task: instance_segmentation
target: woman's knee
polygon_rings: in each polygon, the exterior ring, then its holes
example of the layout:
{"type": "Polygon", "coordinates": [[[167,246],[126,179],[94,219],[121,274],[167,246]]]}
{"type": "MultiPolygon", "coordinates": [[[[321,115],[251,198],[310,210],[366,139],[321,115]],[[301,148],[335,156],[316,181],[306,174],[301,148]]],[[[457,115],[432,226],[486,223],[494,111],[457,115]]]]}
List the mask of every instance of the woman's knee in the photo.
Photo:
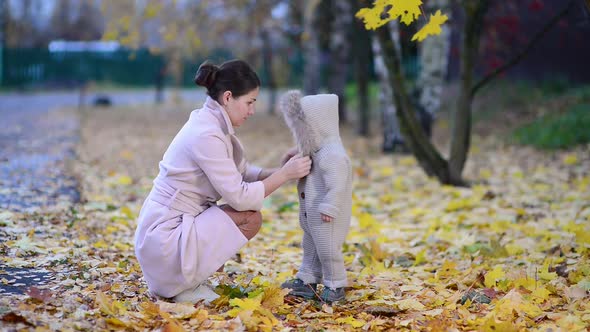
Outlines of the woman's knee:
{"type": "Polygon", "coordinates": [[[255,236],[259,231],[261,227],[262,223],[262,215],[260,211],[248,211],[249,214],[241,225],[238,226],[242,232],[249,240],[255,236]]]}
{"type": "Polygon", "coordinates": [[[260,211],[237,211],[228,205],[224,205],[220,207],[234,222],[238,227],[245,237],[249,240],[255,236],[261,228],[262,220],[262,216],[260,211]]]}

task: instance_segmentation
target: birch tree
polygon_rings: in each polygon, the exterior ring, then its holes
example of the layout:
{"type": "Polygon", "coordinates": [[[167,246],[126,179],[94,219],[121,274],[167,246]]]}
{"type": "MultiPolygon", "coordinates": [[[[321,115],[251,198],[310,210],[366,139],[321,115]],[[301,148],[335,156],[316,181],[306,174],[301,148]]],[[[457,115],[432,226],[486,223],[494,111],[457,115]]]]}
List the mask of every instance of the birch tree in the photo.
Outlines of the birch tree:
{"type": "MultiPolygon", "coordinates": [[[[418,95],[417,103],[424,113],[422,116],[427,118],[422,121],[424,129],[431,131],[432,124],[441,106],[443,86],[448,69],[451,31],[449,25],[441,25],[441,31],[440,35],[427,38],[418,45],[420,70],[416,88],[418,95]]],[[[426,12],[433,12],[437,9],[441,9],[447,13],[451,12],[448,0],[428,0],[425,5],[426,12]]]]}
{"type": "Polygon", "coordinates": [[[320,0],[304,0],[304,13],[302,41],[305,62],[304,69],[303,88],[304,94],[315,94],[319,91],[320,85],[320,48],[317,30],[314,23],[317,14],[317,10],[320,0]]]}
{"type": "MultiPolygon", "coordinates": [[[[382,151],[387,152],[394,152],[395,146],[403,142],[397,117],[396,104],[392,101],[394,100],[393,89],[389,82],[389,73],[384,61],[384,55],[380,45],[376,37],[372,39],[372,45],[374,57],[374,64],[375,70],[379,84],[379,90],[378,94],[379,106],[382,128],[381,126],[382,136],[382,151]]],[[[382,28],[387,30],[390,34],[397,52],[401,54],[400,49],[398,21],[392,20],[382,28]]]]}

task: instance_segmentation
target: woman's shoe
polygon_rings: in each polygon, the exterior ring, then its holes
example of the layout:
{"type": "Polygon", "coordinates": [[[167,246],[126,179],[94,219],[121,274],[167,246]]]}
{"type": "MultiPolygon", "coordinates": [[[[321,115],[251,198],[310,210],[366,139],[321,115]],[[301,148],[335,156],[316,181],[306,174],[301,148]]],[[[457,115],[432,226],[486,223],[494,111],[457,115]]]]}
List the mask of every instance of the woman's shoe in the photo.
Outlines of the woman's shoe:
{"type": "Polygon", "coordinates": [[[173,301],[178,303],[185,302],[189,302],[194,304],[202,300],[206,305],[213,301],[219,297],[219,295],[213,291],[212,287],[206,283],[202,283],[193,289],[186,290],[172,298],[173,301]]]}

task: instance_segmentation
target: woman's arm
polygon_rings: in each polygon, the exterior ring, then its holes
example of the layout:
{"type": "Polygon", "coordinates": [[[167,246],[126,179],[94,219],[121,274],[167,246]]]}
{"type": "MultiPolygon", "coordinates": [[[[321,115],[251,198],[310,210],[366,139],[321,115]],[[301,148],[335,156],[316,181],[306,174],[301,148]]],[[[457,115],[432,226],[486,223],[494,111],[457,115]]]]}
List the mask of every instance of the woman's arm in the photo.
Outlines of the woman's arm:
{"type": "Polygon", "coordinates": [[[265,168],[264,170],[263,168],[259,174],[258,180],[261,181],[265,180],[267,178],[273,174],[273,173],[277,172],[280,168],[271,168],[267,169],[265,168]]]}

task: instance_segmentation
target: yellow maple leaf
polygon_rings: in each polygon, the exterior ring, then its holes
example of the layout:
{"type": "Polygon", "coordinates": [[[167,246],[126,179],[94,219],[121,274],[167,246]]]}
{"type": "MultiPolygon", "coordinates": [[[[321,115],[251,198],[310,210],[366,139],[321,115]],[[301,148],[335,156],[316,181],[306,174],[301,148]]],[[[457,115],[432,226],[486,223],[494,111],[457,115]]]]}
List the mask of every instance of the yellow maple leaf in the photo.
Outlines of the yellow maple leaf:
{"type": "Polygon", "coordinates": [[[131,327],[132,325],[115,317],[110,317],[104,320],[109,326],[118,327],[116,328],[127,327],[131,327]]]}
{"type": "Polygon", "coordinates": [[[439,35],[442,31],[440,26],[448,20],[448,15],[442,15],[440,9],[433,15],[431,15],[429,22],[412,37],[412,41],[416,40],[423,41],[427,36],[432,35],[439,35]]]}
{"type": "Polygon", "coordinates": [[[123,215],[129,219],[135,219],[135,215],[134,214],[129,207],[125,206],[123,206],[120,210],[123,215]]]}
{"type": "Polygon", "coordinates": [[[534,278],[524,277],[522,278],[516,279],[513,284],[514,284],[514,287],[519,288],[517,287],[522,287],[531,291],[534,291],[537,287],[537,282],[534,278]]]}
{"type": "Polygon", "coordinates": [[[373,30],[378,28],[385,24],[392,19],[389,18],[385,19],[381,18],[385,7],[390,4],[388,0],[377,0],[372,8],[363,8],[358,11],[355,15],[355,17],[360,18],[364,21],[365,27],[368,30],[373,30]]]}
{"type": "Polygon", "coordinates": [[[244,298],[246,299],[235,298],[230,300],[229,303],[231,306],[236,307],[226,313],[231,317],[235,317],[242,312],[248,311],[253,312],[261,308],[261,297],[257,297],[255,298],[244,298]]]}
{"type": "Polygon", "coordinates": [[[505,247],[506,250],[510,256],[513,256],[518,255],[524,253],[524,247],[523,249],[520,245],[514,244],[506,244],[505,247]]]}
{"type": "Polygon", "coordinates": [[[450,212],[459,210],[472,208],[474,204],[473,200],[470,198],[464,198],[460,199],[457,199],[450,201],[447,205],[445,209],[446,212],[450,212]]]}
{"type": "Polygon", "coordinates": [[[494,269],[486,274],[484,282],[485,286],[491,288],[495,286],[497,281],[504,279],[505,275],[505,273],[502,268],[501,266],[497,265],[494,269]]]}
{"type": "Polygon", "coordinates": [[[422,4],[422,0],[404,0],[402,1],[399,0],[395,1],[389,1],[392,6],[388,13],[392,19],[396,19],[401,16],[400,21],[408,25],[409,25],[421,15],[421,11],[420,7],[422,4]]]}
{"type": "Polygon", "coordinates": [[[501,319],[508,319],[513,317],[515,311],[521,316],[524,314],[530,318],[539,316],[544,312],[536,305],[525,299],[520,293],[513,289],[509,292],[501,299],[497,303],[493,311],[497,313],[501,319]]]}
{"type": "Polygon", "coordinates": [[[289,293],[289,289],[283,289],[279,286],[275,285],[272,285],[265,288],[262,297],[261,301],[261,305],[266,308],[271,309],[280,305],[284,304],[284,297],[289,293]]]}
{"type": "Polygon", "coordinates": [[[494,332],[498,331],[513,332],[519,331],[518,327],[515,326],[512,322],[508,321],[497,321],[494,315],[490,315],[486,321],[481,326],[479,330],[486,332],[494,332]]]}
{"type": "Polygon", "coordinates": [[[118,184],[123,185],[128,185],[132,184],[133,180],[129,176],[125,175],[122,175],[118,177],[117,182],[118,184]]]}
{"type": "Polygon", "coordinates": [[[396,301],[395,304],[401,310],[409,310],[420,311],[425,309],[425,307],[422,303],[415,299],[409,298],[411,299],[407,299],[396,301]]]}
{"type": "Polygon", "coordinates": [[[273,331],[273,327],[279,322],[271,317],[264,316],[259,317],[259,321],[256,329],[260,331],[266,331],[270,332],[273,331]]]}
{"type": "Polygon", "coordinates": [[[100,291],[96,293],[95,301],[98,305],[100,309],[103,314],[111,316],[115,316],[124,315],[127,311],[124,305],[120,302],[116,300],[110,301],[112,300],[100,291]]]}
{"type": "Polygon", "coordinates": [[[109,248],[109,246],[105,241],[101,240],[99,240],[93,244],[93,247],[100,249],[105,249],[109,248]]]}
{"type": "Polygon", "coordinates": [[[540,286],[533,291],[532,296],[532,301],[536,303],[542,303],[546,301],[551,293],[551,292],[544,287],[540,286]]]}
{"type": "Polygon", "coordinates": [[[443,264],[439,270],[437,271],[436,276],[438,278],[444,278],[456,276],[459,272],[457,269],[457,263],[453,261],[448,261],[443,262],[443,264]]]}
{"type": "Polygon", "coordinates": [[[362,213],[358,218],[360,228],[368,232],[379,232],[380,227],[381,229],[381,224],[369,213],[362,213]]]}
{"type": "Polygon", "coordinates": [[[556,272],[550,272],[548,271],[549,267],[549,263],[547,262],[539,271],[538,275],[540,279],[548,281],[550,281],[558,277],[556,272]]]}
{"type": "Polygon", "coordinates": [[[426,249],[422,249],[421,251],[417,253],[415,257],[414,266],[416,266],[421,264],[427,261],[426,256],[426,249]]]}
{"type": "Polygon", "coordinates": [[[366,30],[376,29],[390,21],[400,18],[401,22],[409,25],[421,15],[421,11],[420,7],[422,4],[422,0],[377,0],[372,8],[363,8],[358,11],[355,16],[364,20],[366,30]],[[388,15],[383,15],[388,6],[392,7],[387,12],[388,15]]]}
{"type": "Polygon", "coordinates": [[[340,318],[336,319],[336,322],[340,324],[346,324],[350,325],[354,328],[359,328],[365,325],[367,323],[363,320],[358,320],[351,316],[348,316],[344,318],[340,318]]]}

